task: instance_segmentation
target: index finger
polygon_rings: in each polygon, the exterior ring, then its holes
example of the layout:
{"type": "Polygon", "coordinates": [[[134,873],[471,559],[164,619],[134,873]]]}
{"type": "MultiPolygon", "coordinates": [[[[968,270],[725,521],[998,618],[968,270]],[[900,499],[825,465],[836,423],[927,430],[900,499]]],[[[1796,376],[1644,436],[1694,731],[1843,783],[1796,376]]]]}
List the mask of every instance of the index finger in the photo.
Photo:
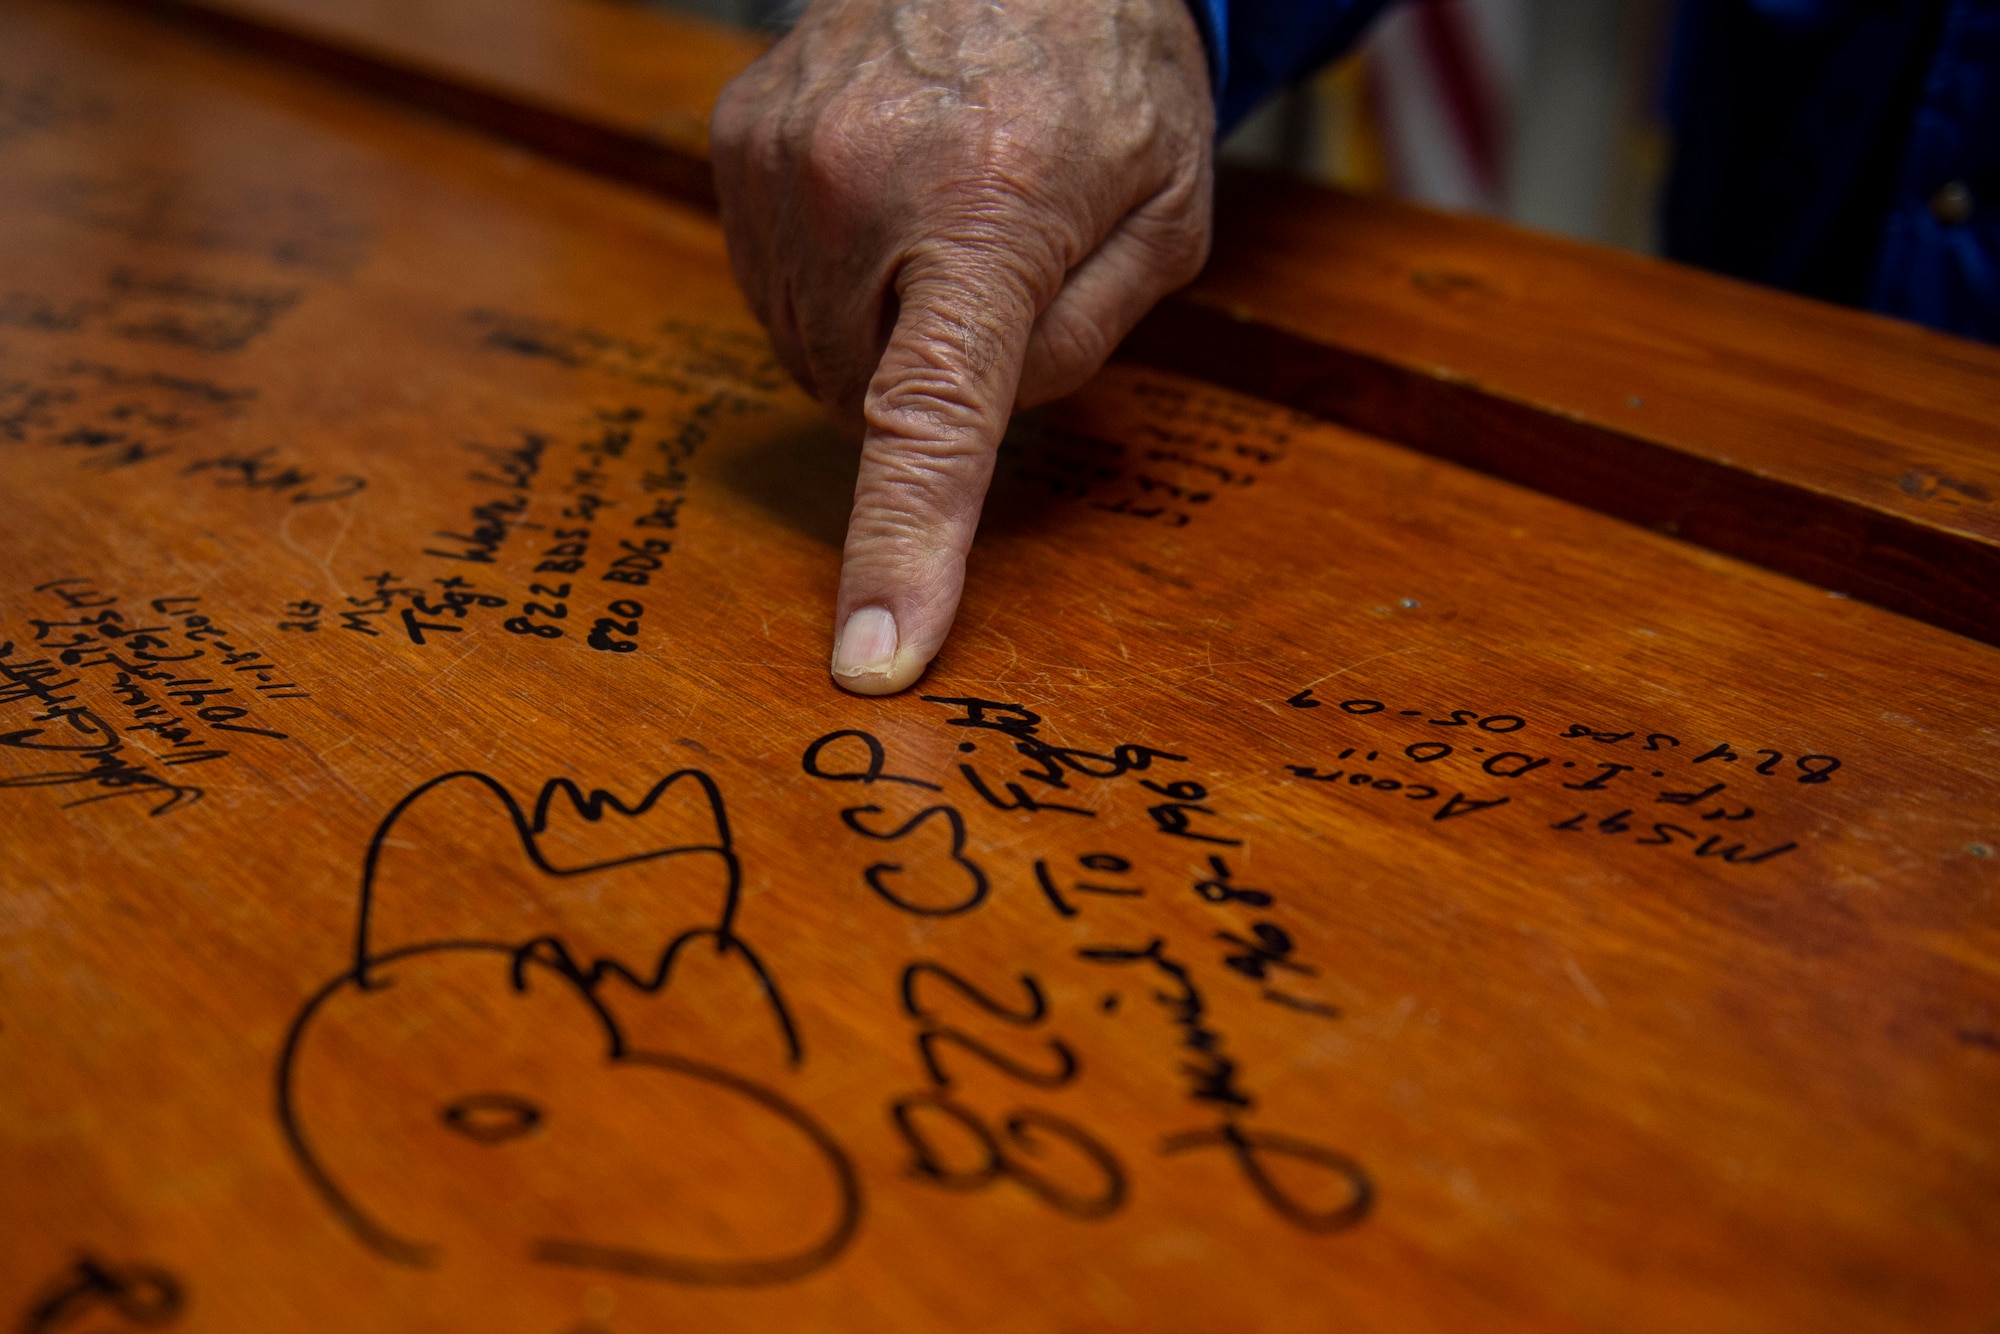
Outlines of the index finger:
{"type": "Polygon", "coordinates": [[[997,249],[952,246],[906,264],[897,284],[901,310],[863,404],[866,433],[844,553],[831,675],[845,690],[874,695],[895,693],[914,683],[944,643],[962,595],[966,561],[1019,380],[1038,304],[1012,262],[997,249]]]}

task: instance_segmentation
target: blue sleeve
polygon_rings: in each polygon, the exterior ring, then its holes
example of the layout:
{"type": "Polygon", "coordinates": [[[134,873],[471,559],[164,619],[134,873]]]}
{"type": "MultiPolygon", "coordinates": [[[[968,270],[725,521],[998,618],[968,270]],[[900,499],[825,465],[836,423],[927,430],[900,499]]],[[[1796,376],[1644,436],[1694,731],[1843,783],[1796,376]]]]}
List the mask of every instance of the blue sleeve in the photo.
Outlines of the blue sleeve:
{"type": "Polygon", "coordinates": [[[1921,96],[1886,219],[1868,304],[1873,308],[1962,335],[2000,344],[2000,0],[1953,0],[1921,96]]]}
{"type": "Polygon", "coordinates": [[[1187,0],[1207,48],[1215,90],[1219,132],[1226,132],[1270,93],[1333,58],[1349,45],[1388,0],[1187,0]]]}
{"type": "Polygon", "coordinates": [[[1668,257],[1827,300],[1868,307],[1966,336],[2000,342],[2000,0],[1929,0],[1891,5],[1849,0],[1686,0],[1681,6],[1672,77],[1676,159],[1662,202],[1663,246],[1668,257]]]}

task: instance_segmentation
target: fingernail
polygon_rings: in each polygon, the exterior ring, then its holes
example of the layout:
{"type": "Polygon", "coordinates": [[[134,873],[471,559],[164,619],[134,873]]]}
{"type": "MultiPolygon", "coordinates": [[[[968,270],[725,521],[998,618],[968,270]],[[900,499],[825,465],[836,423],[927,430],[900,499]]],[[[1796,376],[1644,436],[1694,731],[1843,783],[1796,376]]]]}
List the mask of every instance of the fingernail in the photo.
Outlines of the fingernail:
{"type": "Polygon", "coordinates": [[[842,677],[887,675],[893,668],[898,642],[898,631],[893,615],[885,608],[869,606],[858,609],[849,616],[838,637],[832,663],[832,674],[842,677]]]}

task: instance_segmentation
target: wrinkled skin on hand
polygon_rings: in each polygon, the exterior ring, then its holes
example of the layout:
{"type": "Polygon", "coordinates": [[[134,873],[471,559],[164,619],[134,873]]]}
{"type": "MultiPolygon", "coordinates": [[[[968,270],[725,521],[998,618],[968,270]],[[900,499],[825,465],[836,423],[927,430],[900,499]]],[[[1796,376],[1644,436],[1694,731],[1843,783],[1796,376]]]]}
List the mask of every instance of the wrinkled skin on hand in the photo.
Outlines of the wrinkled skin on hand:
{"type": "Polygon", "coordinates": [[[713,122],[715,172],[733,269],[786,367],[864,443],[836,610],[835,681],[858,693],[889,694],[913,684],[943,643],[960,601],[966,557],[1010,412],[1077,389],[1159,297],[1190,280],[1207,257],[1211,208],[1213,115],[1204,50],[1183,0],[815,0],[796,27],[722,93],[713,122]]]}

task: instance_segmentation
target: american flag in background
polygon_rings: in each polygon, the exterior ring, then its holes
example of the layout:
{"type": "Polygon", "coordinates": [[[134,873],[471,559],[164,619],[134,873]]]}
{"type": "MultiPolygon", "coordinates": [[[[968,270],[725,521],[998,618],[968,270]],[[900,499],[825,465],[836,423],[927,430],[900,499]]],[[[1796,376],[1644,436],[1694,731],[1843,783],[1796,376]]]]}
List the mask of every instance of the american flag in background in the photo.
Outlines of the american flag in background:
{"type": "Polygon", "coordinates": [[[1528,0],[1403,0],[1384,14],[1353,55],[1317,79],[1313,92],[1319,112],[1317,173],[1351,188],[1390,191],[1400,196],[1452,209],[1497,213],[1507,212],[1508,152],[1527,59],[1528,0]]]}

